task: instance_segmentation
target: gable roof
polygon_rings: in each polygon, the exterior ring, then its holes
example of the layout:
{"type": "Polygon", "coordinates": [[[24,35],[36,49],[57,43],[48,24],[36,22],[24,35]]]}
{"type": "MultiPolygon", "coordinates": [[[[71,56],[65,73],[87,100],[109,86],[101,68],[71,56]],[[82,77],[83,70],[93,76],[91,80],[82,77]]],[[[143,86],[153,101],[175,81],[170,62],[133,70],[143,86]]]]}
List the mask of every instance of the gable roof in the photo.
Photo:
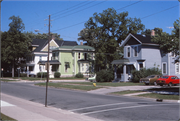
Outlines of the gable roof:
{"type": "MultiPolygon", "coordinates": [[[[32,52],[41,52],[42,49],[48,44],[48,40],[44,39],[33,39],[32,44],[32,46],[36,46],[37,48],[32,52]]],[[[54,40],[59,47],[64,45],[67,46],[74,46],[78,45],[76,41],[68,41],[58,40],[54,40]]],[[[50,41],[52,41],[51,39],[50,41]]]]}
{"type": "MultiPolygon", "coordinates": [[[[135,40],[137,45],[138,42],[139,44],[148,45],[153,45],[158,46],[158,44],[154,42],[151,41],[151,36],[145,36],[137,34],[132,34],[130,33],[126,38],[124,41],[121,46],[125,46],[131,39],[132,42],[131,38],[135,39],[133,41],[135,40]]],[[[132,45],[135,45],[135,41],[134,43],[131,42],[132,45]]]]}

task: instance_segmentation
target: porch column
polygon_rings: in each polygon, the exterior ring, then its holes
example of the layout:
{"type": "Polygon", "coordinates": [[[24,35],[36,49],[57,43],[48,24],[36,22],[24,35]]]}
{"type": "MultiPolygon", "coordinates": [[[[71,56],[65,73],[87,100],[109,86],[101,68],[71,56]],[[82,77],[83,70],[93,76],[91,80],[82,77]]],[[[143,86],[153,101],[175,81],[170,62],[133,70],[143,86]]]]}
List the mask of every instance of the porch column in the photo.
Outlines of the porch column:
{"type": "Polygon", "coordinates": [[[27,66],[27,77],[29,77],[29,66],[27,66]]]}
{"type": "Polygon", "coordinates": [[[114,81],[117,77],[117,68],[115,64],[114,67],[115,68],[114,71],[114,81]]]}
{"type": "Polygon", "coordinates": [[[124,63],[123,72],[123,81],[126,81],[126,65],[124,63]]]}

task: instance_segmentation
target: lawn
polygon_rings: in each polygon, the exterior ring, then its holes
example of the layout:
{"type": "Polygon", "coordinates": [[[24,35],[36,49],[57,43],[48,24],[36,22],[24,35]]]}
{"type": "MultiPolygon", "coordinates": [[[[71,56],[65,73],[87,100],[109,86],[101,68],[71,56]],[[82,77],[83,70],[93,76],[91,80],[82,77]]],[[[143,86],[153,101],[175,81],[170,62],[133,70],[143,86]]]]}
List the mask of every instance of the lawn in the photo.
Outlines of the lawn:
{"type": "Polygon", "coordinates": [[[20,80],[10,79],[2,79],[0,80],[6,82],[11,81],[18,81],[20,80]]]}
{"type": "MultiPolygon", "coordinates": [[[[123,83],[110,83],[112,82],[106,83],[96,83],[96,87],[92,85],[94,84],[91,82],[65,82],[51,83],[52,82],[48,83],[48,87],[49,86],[57,88],[63,88],[72,89],[79,90],[88,91],[97,89],[105,87],[111,87],[124,86],[128,86],[143,85],[139,83],[130,83],[132,82],[125,83],[121,82],[123,83]]],[[[45,86],[46,86],[46,83],[38,83],[36,84],[34,85],[45,86]]]]}
{"type": "MultiPolygon", "coordinates": [[[[79,90],[88,91],[101,88],[102,87],[94,87],[93,85],[89,86],[91,85],[78,85],[74,84],[76,85],[65,83],[48,83],[48,86],[58,88],[63,88],[70,89],[79,90]]],[[[34,85],[45,86],[46,86],[46,83],[38,83],[36,84],[34,85]]]]}
{"type": "Polygon", "coordinates": [[[154,93],[150,93],[148,94],[144,94],[138,95],[136,96],[142,97],[146,97],[150,98],[161,99],[174,100],[179,100],[179,95],[170,95],[160,94],[154,93]]]}
{"type": "Polygon", "coordinates": [[[1,117],[2,121],[18,121],[14,119],[5,115],[1,113],[1,117]]]}

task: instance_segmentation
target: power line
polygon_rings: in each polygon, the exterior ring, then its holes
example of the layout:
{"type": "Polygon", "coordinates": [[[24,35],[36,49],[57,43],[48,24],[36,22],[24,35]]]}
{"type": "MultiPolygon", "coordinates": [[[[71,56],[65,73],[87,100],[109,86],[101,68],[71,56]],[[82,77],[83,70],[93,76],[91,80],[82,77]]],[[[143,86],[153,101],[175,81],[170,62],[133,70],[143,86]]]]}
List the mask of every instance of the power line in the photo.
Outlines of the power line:
{"type": "Polygon", "coordinates": [[[83,7],[90,4],[91,3],[97,0],[92,1],[90,3],[88,3],[86,1],[82,3],[85,3],[86,2],[86,4],[78,7],[78,6],[75,6],[75,8],[74,9],[72,9],[73,7],[70,8],[70,10],[68,10],[67,12],[61,13],[62,12],[67,10],[64,10],[60,12],[61,14],[57,15],[53,17],[57,17],[58,16],[70,12],[78,8],[83,7]],[[72,9],[72,10],[71,9],[72,9]]]}
{"type": "Polygon", "coordinates": [[[104,0],[106,1],[103,1],[94,5],[88,7],[80,10],[67,15],[57,18],[57,19],[55,20],[60,19],[67,16],[77,13],[89,8],[93,7],[102,3],[106,2],[108,0],[104,0]]]}
{"type": "MultiPolygon", "coordinates": [[[[86,22],[88,21],[85,21],[72,25],[59,29],[53,31],[56,31],[68,28],[81,24],[86,22]]],[[[138,3],[143,1],[144,0],[139,0],[141,1],[136,2],[121,8],[117,9],[118,10],[125,8],[138,3]]],[[[104,1],[103,0],[103,2],[104,2],[104,1]]]]}
{"type": "Polygon", "coordinates": [[[149,17],[154,15],[168,10],[176,7],[180,5],[176,5],[176,6],[171,7],[163,10],[149,15],[141,18],[142,19],[149,17]]]}
{"type": "MultiPolygon", "coordinates": [[[[149,17],[154,15],[168,10],[176,7],[180,5],[176,5],[176,6],[171,7],[163,10],[149,15],[141,18],[142,19],[149,17]]],[[[85,21],[72,25],[59,29],[53,31],[56,31],[66,29],[80,24],[87,22],[88,21],[85,21]]],[[[126,7],[128,7],[132,5],[136,4],[143,1],[144,0],[141,0],[139,1],[126,6],[119,9],[116,10],[118,10],[122,9],[126,7]]]]}

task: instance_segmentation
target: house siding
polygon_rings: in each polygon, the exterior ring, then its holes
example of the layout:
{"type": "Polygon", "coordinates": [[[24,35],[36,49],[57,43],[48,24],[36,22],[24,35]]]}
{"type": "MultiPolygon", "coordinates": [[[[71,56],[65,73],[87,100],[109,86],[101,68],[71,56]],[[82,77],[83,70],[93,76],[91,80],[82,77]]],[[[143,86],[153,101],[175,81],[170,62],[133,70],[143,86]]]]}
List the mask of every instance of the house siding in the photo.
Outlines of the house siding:
{"type": "Polygon", "coordinates": [[[145,68],[147,68],[158,67],[160,70],[161,66],[161,54],[159,48],[155,46],[142,46],[141,50],[142,54],[142,58],[140,58],[145,60],[145,68]]]}

